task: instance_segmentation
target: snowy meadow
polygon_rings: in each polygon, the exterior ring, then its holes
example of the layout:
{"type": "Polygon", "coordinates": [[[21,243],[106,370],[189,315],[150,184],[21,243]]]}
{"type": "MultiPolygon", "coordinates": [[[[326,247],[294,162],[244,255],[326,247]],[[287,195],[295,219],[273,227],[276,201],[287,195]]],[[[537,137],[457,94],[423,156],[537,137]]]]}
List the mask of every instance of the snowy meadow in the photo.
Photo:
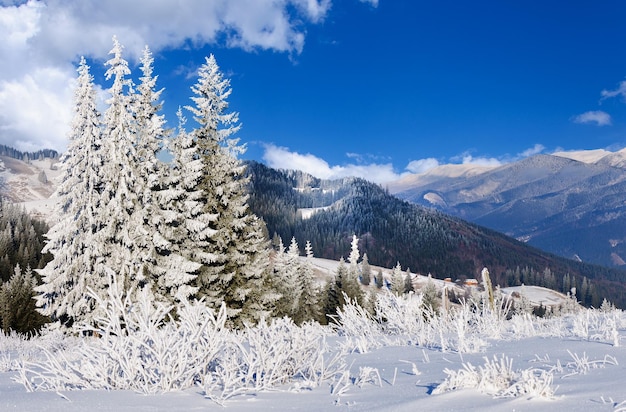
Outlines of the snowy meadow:
{"type": "Polygon", "coordinates": [[[61,411],[98,410],[137,411],[218,409],[237,410],[503,410],[591,410],[626,411],[625,373],[626,351],[623,346],[626,329],[625,313],[607,305],[600,309],[572,308],[572,312],[542,319],[528,314],[511,314],[510,305],[497,294],[492,306],[487,296],[436,312],[426,305],[421,294],[398,296],[387,292],[378,295],[374,315],[350,301],[339,311],[334,323],[326,327],[312,322],[297,326],[288,318],[276,319],[237,331],[225,327],[226,309],[215,312],[201,302],[186,301],[174,318],[169,314],[171,308],[156,302],[145,292],[137,302],[112,293],[100,303],[103,314],[94,326],[85,326],[80,336],[72,336],[50,329],[31,341],[15,335],[0,337],[0,410],[61,411]]]}

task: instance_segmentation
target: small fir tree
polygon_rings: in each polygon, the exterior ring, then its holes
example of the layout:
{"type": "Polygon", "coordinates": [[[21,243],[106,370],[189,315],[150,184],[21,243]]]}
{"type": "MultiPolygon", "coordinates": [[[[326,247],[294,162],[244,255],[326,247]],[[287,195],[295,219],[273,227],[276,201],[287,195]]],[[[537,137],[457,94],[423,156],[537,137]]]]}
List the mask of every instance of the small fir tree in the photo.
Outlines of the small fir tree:
{"type": "Polygon", "coordinates": [[[377,273],[375,277],[375,284],[378,289],[379,287],[379,289],[383,287],[385,282],[383,273],[382,269],[378,269],[377,273]]]}
{"type": "Polygon", "coordinates": [[[401,267],[399,261],[393,269],[391,276],[391,292],[399,296],[403,294],[405,289],[405,283],[404,278],[401,267]]]}
{"type": "Polygon", "coordinates": [[[18,264],[16,265],[13,275],[8,282],[3,283],[0,288],[0,325],[3,331],[8,334],[11,331],[26,334],[36,332],[49,320],[38,312],[33,298],[35,294],[34,288],[38,282],[30,267],[23,272],[18,264]]]}
{"type": "Polygon", "coordinates": [[[363,256],[361,263],[361,283],[366,286],[369,286],[371,282],[371,267],[368,260],[367,253],[364,253],[363,256]]]}

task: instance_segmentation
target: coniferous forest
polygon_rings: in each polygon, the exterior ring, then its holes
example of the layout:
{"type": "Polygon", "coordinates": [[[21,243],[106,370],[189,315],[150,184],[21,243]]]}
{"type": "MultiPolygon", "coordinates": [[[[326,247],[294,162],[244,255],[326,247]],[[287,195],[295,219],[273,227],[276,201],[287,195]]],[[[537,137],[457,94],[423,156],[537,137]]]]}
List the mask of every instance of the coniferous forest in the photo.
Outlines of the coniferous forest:
{"type": "Polygon", "coordinates": [[[392,268],[398,263],[416,273],[428,274],[441,279],[449,277],[456,279],[477,278],[483,267],[489,267],[496,284],[502,287],[525,284],[549,287],[566,293],[576,286],[578,299],[586,305],[598,307],[604,297],[622,307],[626,306],[626,271],[577,262],[541,251],[499,233],[426,208],[397,199],[380,186],[361,179],[352,178],[333,181],[324,181],[296,171],[277,171],[255,162],[250,162],[248,168],[252,183],[250,205],[254,212],[265,219],[269,233],[284,239],[295,237],[299,243],[309,239],[317,256],[337,260],[348,255],[353,233],[359,237],[359,249],[367,255],[371,264],[392,268]],[[303,219],[301,209],[313,207],[320,208],[308,218],[303,219]]]}

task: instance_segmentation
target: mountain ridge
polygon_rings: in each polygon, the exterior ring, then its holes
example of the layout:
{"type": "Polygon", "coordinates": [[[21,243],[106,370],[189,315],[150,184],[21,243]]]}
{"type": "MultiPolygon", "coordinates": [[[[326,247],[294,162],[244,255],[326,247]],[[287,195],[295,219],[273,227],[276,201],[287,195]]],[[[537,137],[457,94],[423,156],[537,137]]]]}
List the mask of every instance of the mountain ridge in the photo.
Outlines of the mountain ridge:
{"type": "Polygon", "coordinates": [[[475,223],[486,226],[556,254],[570,258],[578,257],[584,261],[605,265],[614,265],[626,259],[626,151],[612,152],[598,150],[589,152],[570,152],[551,155],[541,154],[487,170],[469,177],[447,177],[434,181],[431,175],[422,179],[418,176],[411,181],[411,187],[404,182],[389,184],[391,192],[401,198],[423,206],[432,207],[475,223]]]}

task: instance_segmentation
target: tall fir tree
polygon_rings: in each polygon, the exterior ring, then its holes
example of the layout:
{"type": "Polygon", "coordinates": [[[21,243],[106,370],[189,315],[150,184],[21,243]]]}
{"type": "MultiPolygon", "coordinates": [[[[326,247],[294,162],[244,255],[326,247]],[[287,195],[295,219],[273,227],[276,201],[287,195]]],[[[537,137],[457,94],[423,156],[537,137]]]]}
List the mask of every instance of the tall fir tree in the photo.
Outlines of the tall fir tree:
{"type": "MultiPolygon", "coordinates": [[[[153,57],[147,45],[141,59],[142,77],[135,93],[131,95],[132,113],[134,117],[136,158],[135,171],[138,183],[137,187],[143,190],[139,195],[138,201],[140,206],[134,209],[131,219],[135,223],[133,237],[140,259],[141,269],[153,289],[155,299],[169,303],[178,299],[188,297],[198,290],[190,285],[197,275],[200,264],[185,257],[180,245],[184,240],[180,237],[188,235],[171,229],[182,221],[180,214],[185,213],[180,204],[173,208],[169,197],[172,193],[169,186],[173,181],[169,175],[173,171],[157,159],[163,140],[169,132],[164,129],[165,119],[160,112],[162,105],[160,101],[161,90],[156,90],[157,77],[153,75],[153,57]]],[[[180,178],[174,182],[180,184],[180,178]]]]}
{"type": "MultiPolygon", "coordinates": [[[[137,170],[138,158],[137,153],[135,121],[131,109],[133,90],[134,85],[128,77],[131,73],[127,61],[122,57],[123,47],[114,36],[113,40],[114,46],[110,52],[112,56],[105,64],[108,68],[104,75],[107,80],[113,79],[109,92],[108,106],[104,115],[103,142],[103,165],[102,169],[103,187],[100,218],[104,227],[97,233],[96,254],[104,258],[107,271],[119,277],[118,284],[126,290],[135,289],[146,285],[148,278],[142,269],[146,254],[137,245],[143,245],[143,241],[137,239],[137,229],[143,226],[141,210],[141,198],[145,190],[137,170]]],[[[109,278],[105,273],[100,275],[109,278]]]]}
{"type": "Polygon", "coordinates": [[[205,194],[205,212],[219,217],[209,225],[215,232],[209,243],[208,251],[215,258],[212,262],[205,264],[197,278],[198,295],[206,298],[211,307],[219,307],[222,301],[226,303],[231,324],[235,326],[241,326],[246,323],[254,323],[270,314],[276,297],[275,293],[269,289],[269,243],[263,235],[263,223],[249,211],[247,204],[247,191],[248,179],[244,173],[244,167],[237,157],[244,149],[233,136],[240,128],[237,112],[227,113],[228,105],[227,100],[231,92],[229,79],[224,79],[212,54],[200,68],[198,81],[192,88],[194,106],[187,106],[200,126],[192,132],[198,148],[198,153],[204,164],[205,176],[200,186],[205,194]]]}
{"type": "Polygon", "coordinates": [[[60,207],[59,211],[60,219],[47,233],[48,242],[43,250],[52,254],[53,260],[39,271],[43,283],[35,289],[38,293],[37,304],[42,314],[60,322],[65,325],[71,325],[75,320],[88,318],[95,307],[95,302],[88,295],[88,288],[95,291],[105,289],[106,280],[102,275],[102,263],[101,246],[95,249],[96,235],[105,224],[98,218],[101,205],[101,195],[104,189],[102,170],[103,165],[102,152],[101,121],[97,107],[95,87],[86,60],[82,57],[78,70],[79,74],[74,99],[74,115],[70,131],[68,150],[61,160],[62,181],[57,191],[60,207]]]}
{"type": "Polygon", "coordinates": [[[281,295],[280,299],[276,303],[276,315],[281,316],[288,316],[295,320],[295,315],[299,308],[302,291],[299,279],[302,267],[299,258],[299,248],[296,240],[293,236],[289,248],[285,251],[282,240],[279,243],[279,251],[276,252],[274,269],[278,291],[281,295]]]}

